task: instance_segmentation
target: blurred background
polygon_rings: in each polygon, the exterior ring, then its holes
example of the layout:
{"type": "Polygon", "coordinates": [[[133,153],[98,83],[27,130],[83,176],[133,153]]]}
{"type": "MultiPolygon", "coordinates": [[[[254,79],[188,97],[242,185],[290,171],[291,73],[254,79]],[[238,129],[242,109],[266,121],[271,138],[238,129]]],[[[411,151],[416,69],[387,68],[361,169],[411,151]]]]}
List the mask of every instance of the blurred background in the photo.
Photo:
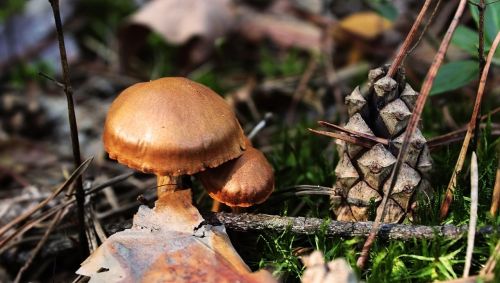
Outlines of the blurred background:
{"type": "MultiPolygon", "coordinates": [[[[347,116],[343,100],[355,87],[366,82],[368,70],[390,63],[414,21],[423,1],[403,0],[354,0],[346,1],[324,0],[88,0],[60,0],[60,4],[75,102],[82,158],[94,157],[93,163],[85,175],[86,182],[99,183],[130,170],[108,159],[102,145],[101,135],[108,106],[123,89],[135,83],[167,76],[184,76],[208,86],[225,98],[232,107],[247,134],[262,120],[267,124],[254,138],[254,146],[262,150],[273,165],[276,175],[276,193],[265,203],[249,211],[295,216],[330,217],[328,196],[297,196],[279,191],[302,184],[331,187],[335,179],[333,170],[338,158],[333,140],[310,133],[307,128],[317,128],[317,119],[342,125],[347,116]]],[[[0,5],[0,227],[46,197],[72,171],[72,155],[66,101],[62,88],[46,77],[62,81],[60,60],[52,10],[47,0],[1,0],[0,5]]],[[[461,21],[437,78],[423,114],[423,132],[428,140],[464,128],[470,117],[478,83],[477,42],[477,13],[472,4],[461,21]]],[[[155,197],[155,180],[153,176],[138,173],[121,184],[108,188],[92,197],[92,214],[105,225],[129,220],[140,204],[152,205],[155,197]]],[[[440,5],[422,37],[404,63],[408,82],[418,91],[455,9],[456,1],[439,1],[440,5]]],[[[64,226],[57,229],[52,246],[48,245],[39,258],[47,259],[31,271],[32,278],[70,278],[80,261],[60,259],[73,251],[76,239],[74,215],[68,215],[64,226]]],[[[482,108],[485,135],[482,162],[491,165],[494,173],[497,152],[493,143],[500,130],[498,115],[500,84],[500,52],[496,53],[482,108]]],[[[261,235],[245,235],[234,245],[253,269],[287,258],[263,239],[258,247],[254,244],[261,235]]],[[[39,226],[1,255],[0,281],[7,281],[25,260],[44,229],[39,226]]],[[[448,140],[434,148],[436,190],[444,190],[461,143],[448,140]]],[[[499,26],[500,2],[489,6],[486,13],[485,45],[488,50],[499,26]]],[[[290,246],[290,260],[297,263],[281,266],[294,279],[301,271],[296,256],[309,240],[298,243],[290,246]]],[[[194,180],[196,205],[203,210],[210,210],[211,200],[194,180]]]]}

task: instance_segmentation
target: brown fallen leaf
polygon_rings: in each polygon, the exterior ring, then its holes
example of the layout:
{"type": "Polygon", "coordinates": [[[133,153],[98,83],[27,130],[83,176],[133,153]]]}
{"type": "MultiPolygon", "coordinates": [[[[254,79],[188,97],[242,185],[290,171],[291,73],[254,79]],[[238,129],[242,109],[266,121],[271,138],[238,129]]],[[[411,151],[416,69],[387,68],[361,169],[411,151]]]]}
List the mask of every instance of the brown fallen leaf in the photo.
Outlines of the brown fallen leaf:
{"type": "Polygon", "coordinates": [[[157,202],[155,210],[142,205],[134,218],[132,227],[109,237],[82,265],[77,274],[91,277],[90,282],[256,282],[277,282],[265,269],[253,274],[236,252],[231,244],[223,226],[217,226],[205,225],[201,216],[194,207],[192,220],[178,217],[174,203],[180,203],[179,199],[191,201],[191,190],[180,190],[161,200],[168,201],[170,205],[163,205],[157,202]]]}
{"type": "Polygon", "coordinates": [[[234,19],[234,13],[231,7],[231,0],[213,0],[209,1],[199,0],[157,0],[152,1],[147,4],[130,18],[130,25],[143,25],[163,36],[166,41],[173,44],[183,44],[193,37],[198,36],[214,39],[223,35],[229,30],[234,19]]]}
{"type": "Polygon", "coordinates": [[[186,51],[187,61],[195,65],[205,60],[212,51],[214,47],[214,43],[216,39],[223,36],[232,29],[235,15],[231,0],[214,0],[210,1],[198,0],[156,0],[148,3],[130,17],[127,22],[120,31],[120,56],[122,67],[129,70],[131,66],[129,59],[145,44],[148,34],[152,31],[156,33],[160,36],[168,43],[174,45],[182,45],[187,43],[196,38],[197,41],[188,46],[186,51]]]}
{"type": "Polygon", "coordinates": [[[284,48],[295,47],[315,52],[319,52],[321,46],[322,32],[320,28],[308,22],[286,15],[281,15],[269,13],[261,13],[245,7],[239,7],[238,12],[237,23],[238,31],[249,40],[258,41],[266,38],[270,39],[276,44],[284,48]]]}

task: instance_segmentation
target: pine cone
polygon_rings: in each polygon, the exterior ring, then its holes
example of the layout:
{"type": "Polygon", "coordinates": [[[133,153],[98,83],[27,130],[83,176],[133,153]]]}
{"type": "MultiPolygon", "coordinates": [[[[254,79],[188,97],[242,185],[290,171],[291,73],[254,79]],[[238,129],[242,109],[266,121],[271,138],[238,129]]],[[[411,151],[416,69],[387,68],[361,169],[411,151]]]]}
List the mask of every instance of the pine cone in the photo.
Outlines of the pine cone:
{"type": "MultiPolygon", "coordinates": [[[[387,67],[382,67],[370,71],[368,76],[369,80],[367,86],[362,90],[359,86],[349,95],[344,99],[348,109],[349,119],[344,128],[352,131],[383,138],[389,140],[389,146],[378,143],[369,148],[360,145],[347,143],[343,141],[338,141],[338,149],[340,156],[340,160],[335,170],[337,180],[334,186],[334,190],[342,195],[342,200],[339,204],[337,197],[333,210],[339,221],[364,221],[371,220],[376,213],[381,213],[381,201],[389,186],[388,180],[401,147],[405,131],[411,116],[418,95],[405,80],[404,72],[400,70],[394,79],[386,77],[387,67]]],[[[432,167],[432,163],[426,141],[418,128],[410,140],[409,148],[397,181],[387,204],[388,207],[385,222],[399,222],[405,217],[417,200],[423,196],[427,197],[432,194],[427,174],[432,167]]]]}

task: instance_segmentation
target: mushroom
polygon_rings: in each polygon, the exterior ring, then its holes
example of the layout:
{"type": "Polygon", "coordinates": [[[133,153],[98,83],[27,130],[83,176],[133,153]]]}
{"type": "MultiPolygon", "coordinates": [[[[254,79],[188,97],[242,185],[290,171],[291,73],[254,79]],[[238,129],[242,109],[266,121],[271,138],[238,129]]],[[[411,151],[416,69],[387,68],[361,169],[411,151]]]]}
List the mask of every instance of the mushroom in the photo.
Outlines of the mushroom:
{"type": "Polygon", "coordinates": [[[92,277],[90,282],[130,281],[153,282],[212,282],[216,276],[219,282],[276,282],[267,271],[252,272],[237,253],[230,241],[223,226],[206,225],[203,218],[192,204],[190,189],[180,189],[179,179],[181,175],[194,174],[241,156],[247,146],[243,132],[234,114],[222,98],[208,88],[184,78],[165,78],[134,85],[123,91],[111,106],[106,120],[104,132],[104,145],[111,158],[138,170],[156,174],[158,178],[158,199],[154,210],[142,205],[132,220],[132,227],[111,235],[82,265],[76,273],[92,277]]]}
{"type": "Polygon", "coordinates": [[[225,163],[218,167],[201,172],[197,176],[210,196],[214,199],[231,207],[247,207],[264,202],[272,192],[274,188],[274,178],[273,169],[264,156],[260,151],[254,148],[247,141],[247,148],[243,154],[238,158],[225,163]]]}
{"type": "Polygon", "coordinates": [[[179,214],[188,213],[181,208],[192,207],[190,193],[186,194],[183,204],[171,204],[183,194],[173,194],[179,187],[180,175],[191,175],[209,168],[218,166],[225,162],[240,156],[246,147],[244,134],[233,112],[221,97],[209,88],[185,78],[163,78],[148,82],[138,83],[124,90],[112,103],[106,119],[103,138],[105,149],[111,158],[134,169],[157,175],[158,199],[156,206],[167,205],[179,206],[179,214]]]}

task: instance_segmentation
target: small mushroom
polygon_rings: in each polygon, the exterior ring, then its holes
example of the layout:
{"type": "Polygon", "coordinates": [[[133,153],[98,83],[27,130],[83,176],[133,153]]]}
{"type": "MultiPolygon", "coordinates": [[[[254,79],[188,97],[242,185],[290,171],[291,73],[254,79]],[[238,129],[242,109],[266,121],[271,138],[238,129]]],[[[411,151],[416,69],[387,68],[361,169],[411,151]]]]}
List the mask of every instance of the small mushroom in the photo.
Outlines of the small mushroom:
{"type": "MultiPolygon", "coordinates": [[[[244,134],[233,112],[221,97],[205,86],[184,78],[163,78],[157,80],[136,84],[124,90],[113,102],[107,116],[104,131],[104,146],[110,157],[123,164],[146,173],[155,173],[158,178],[158,203],[168,205],[169,199],[177,197],[172,195],[179,187],[179,177],[186,174],[190,175],[211,167],[215,167],[225,162],[240,156],[246,147],[244,134]]],[[[185,207],[192,206],[191,199],[185,199],[185,207]]]]}
{"type": "Polygon", "coordinates": [[[204,171],[198,174],[199,179],[211,197],[220,202],[232,207],[247,207],[264,202],[272,192],[274,188],[274,178],[273,169],[264,156],[260,151],[248,145],[242,156],[238,158],[225,163],[218,167],[204,171]]]}

